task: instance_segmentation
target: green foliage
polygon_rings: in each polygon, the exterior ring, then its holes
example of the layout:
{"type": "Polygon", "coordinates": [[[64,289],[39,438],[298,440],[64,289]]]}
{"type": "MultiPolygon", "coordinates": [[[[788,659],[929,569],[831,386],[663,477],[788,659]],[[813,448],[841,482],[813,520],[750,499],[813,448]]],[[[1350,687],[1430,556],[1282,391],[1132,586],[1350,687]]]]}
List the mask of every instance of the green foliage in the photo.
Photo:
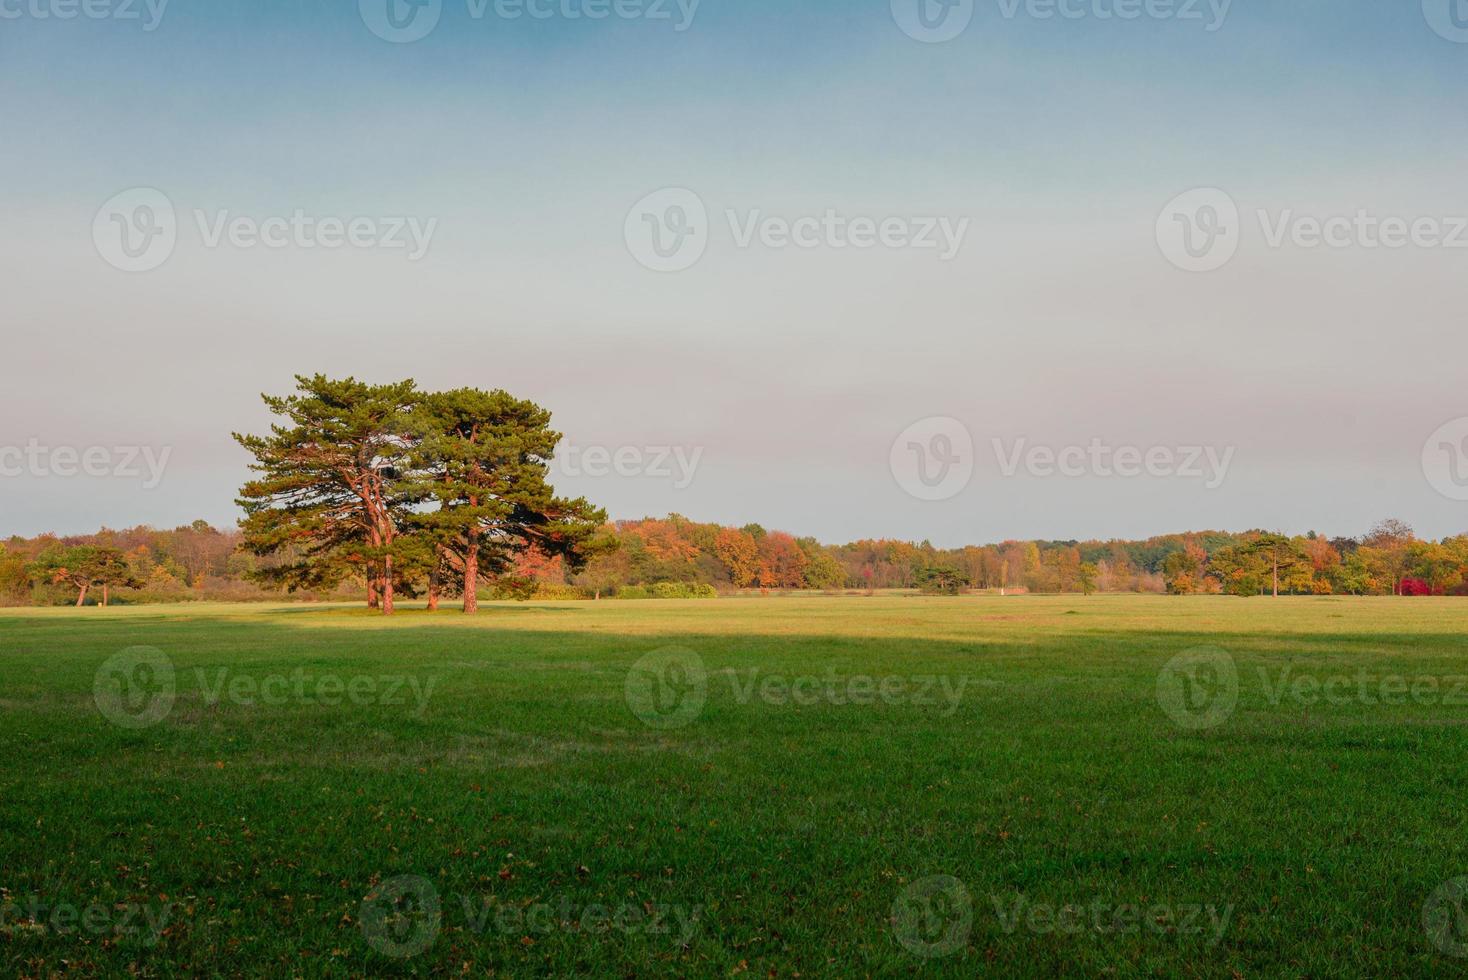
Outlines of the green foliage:
{"type": "Polygon", "coordinates": [[[532,548],[578,567],[582,561],[580,547],[606,518],[584,500],[557,499],[545,477],[560,435],[550,429],[548,411],[504,392],[469,389],[423,394],[411,380],[381,385],[298,375],[296,395],[264,398],[267,408],[287,421],[273,425],[269,436],[234,436],[255,458],[256,477],[241,489],[244,541],[251,554],[272,560],[250,570],[253,577],[291,589],[331,587],[353,574],[366,580],[371,598],[391,613],[395,594],[415,595],[424,581],[435,590],[445,578],[461,580],[466,612],[474,609],[480,571],[498,577],[532,548]]]}
{"type": "MultiPolygon", "coordinates": [[[[562,558],[573,572],[583,566],[588,556],[583,550],[607,517],[583,499],[569,500],[556,497],[548,481],[548,467],[562,435],[550,429],[550,412],[500,390],[461,389],[425,395],[415,418],[411,473],[407,478],[413,502],[423,506],[408,517],[408,522],[473,581],[481,570],[492,576],[502,575],[532,547],[542,555],[562,558]]],[[[612,546],[603,539],[598,549],[612,546]]]]}
{"type": "Polygon", "coordinates": [[[650,585],[636,585],[619,588],[613,598],[632,600],[657,599],[713,599],[719,597],[717,592],[712,585],[694,583],[672,582],[661,582],[650,585]]]}
{"type": "Polygon", "coordinates": [[[27,563],[23,557],[11,553],[0,543],[0,605],[10,606],[28,604],[32,593],[32,581],[27,563]]]}
{"type": "Polygon", "coordinates": [[[1092,595],[1097,589],[1098,567],[1094,564],[1086,562],[1079,565],[1078,580],[1081,592],[1085,595],[1092,595]]]}
{"type": "Polygon", "coordinates": [[[813,549],[804,573],[807,587],[812,589],[827,590],[834,590],[842,588],[846,585],[847,575],[846,570],[830,555],[824,551],[813,549]]]}
{"type": "Polygon", "coordinates": [[[536,597],[538,585],[534,580],[507,576],[501,576],[494,580],[491,591],[493,598],[501,600],[528,601],[536,597]]]}
{"type": "Polygon", "coordinates": [[[262,396],[267,408],[285,422],[272,424],[270,436],[234,435],[235,440],[255,458],[251,468],[257,475],[240,489],[244,546],[257,556],[275,559],[252,573],[261,581],[295,589],[332,587],[350,574],[363,574],[391,592],[393,581],[392,560],[401,553],[398,537],[400,516],[410,500],[402,474],[407,466],[419,397],[412,380],[376,386],[350,378],[335,381],[318,374],[312,377],[297,376],[298,393],[287,397],[262,396]]]}
{"type": "Polygon", "coordinates": [[[933,565],[922,568],[918,575],[919,590],[926,594],[955,596],[962,593],[966,585],[963,575],[958,569],[950,565],[933,565]]]}

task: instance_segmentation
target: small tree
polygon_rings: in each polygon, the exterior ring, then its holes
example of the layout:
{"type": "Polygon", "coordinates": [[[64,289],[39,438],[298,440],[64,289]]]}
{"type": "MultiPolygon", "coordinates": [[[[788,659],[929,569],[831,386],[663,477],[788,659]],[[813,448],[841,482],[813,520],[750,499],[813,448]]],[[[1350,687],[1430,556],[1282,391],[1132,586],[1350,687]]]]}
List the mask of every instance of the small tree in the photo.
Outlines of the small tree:
{"type": "Polygon", "coordinates": [[[110,603],[110,590],[114,587],[137,588],[143,583],[134,576],[123,552],[112,547],[79,546],[62,551],[52,551],[45,554],[37,561],[37,568],[54,584],[68,584],[78,590],[75,606],[83,606],[91,589],[99,586],[103,589],[102,607],[110,603]]]}
{"type": "Polygon", "coordinates": [[[581,551],[586,560],[583,570],[573,577],[573,583],[593,591],[593,598],[599,601],[603,594],[627,583],[631,573],[629,557],[613,527],[608,526],[602,528],[583,544],[581,551]]]}
{"type": "Polygon", "coordinates": [[[1183,550],[1170,553],[1163,561],[1162,569],[1165,583],[1169,593],[1177,595],[1192,594],[1202,590],[1205,568],[1207,564],[1207,556],[1203,549],[1193,544],[1186,544],[1183,550]]]}
{"type": "Polygon", "coordinates": [[[1277,598],[1280,593],[1281,574],[1288,576],[1307,563],[1306,558],[1296,543],[1289,537],[1274,532],[1261,535],[1246,546],[1248,551],[1262,559],[1272,587],[1272,595],[1277,598]]]}
{"type": "Polygon", "coordinates": [[[846,570],[832,557],[823,551],[817,551],[812,555],[804,573],[806,585],[811,589],[832,590],[843,588],[846,583],[846,570]]]}
{"type": "Polygon", "coordinates": [[[748,531],[725,528],[719,531],[715,540],[715,552],[727,571],[734,587],[740,589],[754,585],[760,570],[760,560],[757,541],[748,531]]]}
{"type": "Polygon", "coordinates": [[[1415,534],[1411,526],[1400,520],[1392,518],[1378,522],[1368,533],[1363,541],[1364,546],[1376,552],[1385,572],[1391,578],[1393,594],[1401,594],[1401,584],[1410,560],[1409,547],[1415,540],[1415,534]]]}
{"type": "Polygon", "coordinates": [[[1079,565],[1078,578],[1079,587],[1084,595],[1089,596],[1095,593],[1097,589],[1098,567],[1092,563],[1086,562],[1079,565]]]}

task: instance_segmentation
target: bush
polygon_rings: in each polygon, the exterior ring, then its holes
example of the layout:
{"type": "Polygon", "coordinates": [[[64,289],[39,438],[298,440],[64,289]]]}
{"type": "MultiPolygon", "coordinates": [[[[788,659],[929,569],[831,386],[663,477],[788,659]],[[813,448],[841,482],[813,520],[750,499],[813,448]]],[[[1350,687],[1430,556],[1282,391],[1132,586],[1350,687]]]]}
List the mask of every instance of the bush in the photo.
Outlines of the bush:
{"type": "Polygon", "coordinates": [[[556,583],[544,582],[538,582],[533,596],[535,600],[552,601],[579,600],[592,598],[587,590],[574,586],[556,583]]]}
{"type": "Polygon", "coordinates": [[[618,589],[613,598],[630,600],[649,599],[705,599],[718,598],[718,592],[712,585],[693,583],[662,582],[651,585],[624,586],[618,589]]]}
{"type": "Polygon", "coordinates": [[[936,565],[923,568],[916,574],[919,590],[925,594],[952,596],[960,595],[965,589],[967,584],[961,572],[952,566],[936,565]]]}
{"type": "Polygon", "coordinates": [[[530,579],[507,577],[494,579],[491,589],[491,597],[496,600],[505,600],[528,601],[535,598],[539,583],[530,579]]]}
{"type": "Polygon", "coordinates": [[[1413,578],[1406,578],[1402,580],[1400,592],[1402,596],[1416,597],[1429,596],[1433,595],[1433,590],[1426,581],[1413,578]]]}

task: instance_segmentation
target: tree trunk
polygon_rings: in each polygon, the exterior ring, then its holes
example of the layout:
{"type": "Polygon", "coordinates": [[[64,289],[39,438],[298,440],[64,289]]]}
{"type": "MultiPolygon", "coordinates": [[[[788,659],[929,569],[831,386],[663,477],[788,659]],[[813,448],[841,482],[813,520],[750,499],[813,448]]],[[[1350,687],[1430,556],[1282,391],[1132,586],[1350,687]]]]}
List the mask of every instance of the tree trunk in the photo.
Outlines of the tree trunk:
{"type": "Polygon", "coordinates": [[[1276,554],[1273,566],[1273,598],[1279,598],[1279,567],[1278,558],[1276,554]]]}
{"type": "Polygon", "coordinates": [[[463,613],[468,614],[477,614],[477,596],[478,555],[479,543],[477,529],[469,529],[464,559],[464,592],[463,613]]]}
{"type": "Polygon", "coordinates": [[[103,597],[101,605],[105,608],[108,607],[110,596],[108,583],[103,582],[103,597]]]}
{"type": "Polygon", "coordinates": [[[368,604],[370,610],[377,610],[380,606],[378,587],[378,574],[375,563],[368,563],[367,570],[367,582],[368,604]]]}
{"type": "Polygon", "coordinates": [[[391,554],[384,557],[383,568],[383,576],[381,589],[382,593],[382,611],[384,615],[392,615],[394,611],[394,599],[393,568],[391,554]]]}
{"type": "Polygon", "coordinates": [[[434,564],[430,572],[428,580],[428,611],[433,612],[438,610],[440,602],[441,578],[440,573],[444,560],[444,549],[439,545],[435,550],[434,564]]]}
{"type": "Polygon", "coordinates": [[[83,583],[79,588],[79,595],[76,603],[76,607],[80,607],[84,606],[86,597],[89,589],[89,584],[83,583]]]}

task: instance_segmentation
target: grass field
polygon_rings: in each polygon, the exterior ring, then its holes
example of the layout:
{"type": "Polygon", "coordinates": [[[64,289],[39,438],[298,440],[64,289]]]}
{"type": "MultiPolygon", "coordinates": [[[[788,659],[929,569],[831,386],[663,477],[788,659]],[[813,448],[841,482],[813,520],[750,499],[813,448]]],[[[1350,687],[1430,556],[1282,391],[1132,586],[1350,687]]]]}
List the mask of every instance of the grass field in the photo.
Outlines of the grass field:
{"type": "Polygon", "coordinates": [[[1468,601],[1116,597],[876,598],[489,605],[477,619],[408,609],[389,620],[341,607],[194,606],[0,611],[0,898],[0,975],[569,975],[621,976],[1036,975],[1332,976],[1461,974],[1468,845],[1468,601]]]}

